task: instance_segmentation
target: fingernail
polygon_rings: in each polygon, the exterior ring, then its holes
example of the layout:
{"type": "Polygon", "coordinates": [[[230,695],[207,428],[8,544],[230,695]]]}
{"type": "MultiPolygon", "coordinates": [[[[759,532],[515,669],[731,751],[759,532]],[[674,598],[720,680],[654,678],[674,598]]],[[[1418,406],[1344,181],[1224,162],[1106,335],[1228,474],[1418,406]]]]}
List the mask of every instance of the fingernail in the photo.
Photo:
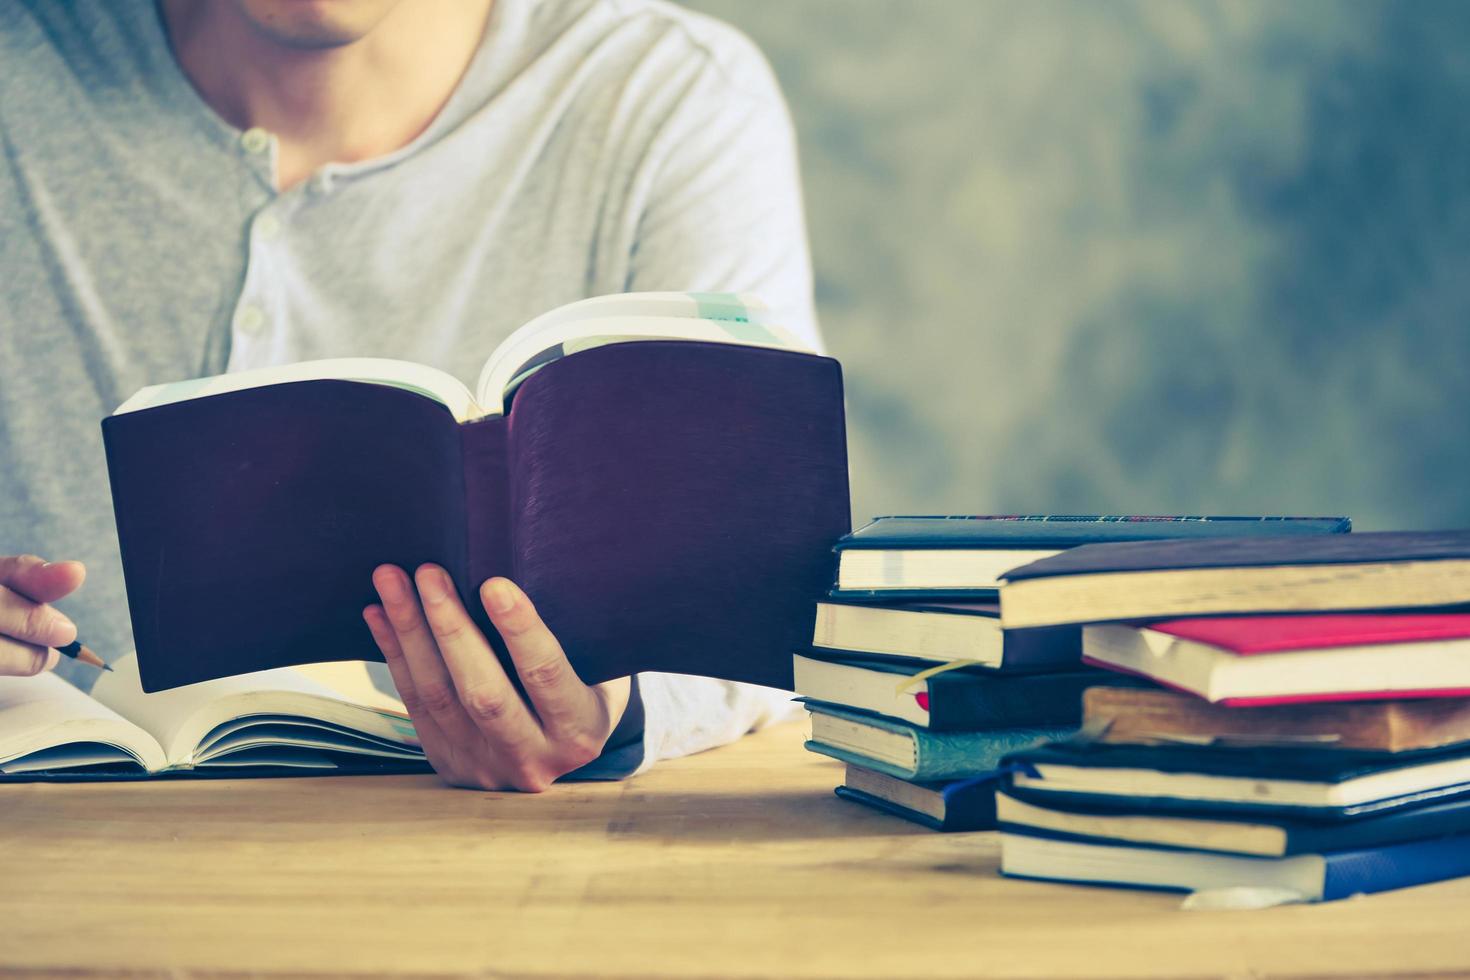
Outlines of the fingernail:
{"type": "Polygon", "coordinates": [[[420,568],[417,582],[420,595],[425,601],[436,604],[445,601],[448,597],[450,583],[447,574],[441,570],[425,566],[420,568]]]}
{"type": "Polygon", "coordinates": [[[487,605],[491,613],[504,613],[510,611],[516,603],[516,594],[515,589],[510,582],[504,579],[493,579],[486,583],[485,589],[487,605]]]}
{"type": "Polygon", "coordinates": [[[378,571],[373,575],[374,586],[385,601],[399,601],[405,598],[405,591],[401,576],[396,569],[385,568],[378,571]]]}

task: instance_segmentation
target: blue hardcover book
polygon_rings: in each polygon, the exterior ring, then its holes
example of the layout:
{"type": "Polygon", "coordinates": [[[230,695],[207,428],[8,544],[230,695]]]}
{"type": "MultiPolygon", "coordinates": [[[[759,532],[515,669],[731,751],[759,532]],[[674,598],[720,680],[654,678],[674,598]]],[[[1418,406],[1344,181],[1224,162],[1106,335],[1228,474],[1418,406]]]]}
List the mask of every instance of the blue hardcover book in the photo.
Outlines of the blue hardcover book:
{"type": "Polygon", "coordinates": [[[834,788],[838,797],[884,811],[938,831],[957,832],[995,829],[996,824],[996,789],[1003,775],[998,771],[958,780],[915,782],[904,780],[861,766],[848,764],[844,784],[834,788]]]}
{"type": "MultiPolygon", "coordinates": [[[[1470,798],[1460,797],[1347,820],[1322,821],[1270,814],[1179,813],[1144,807],[1131,810],[1091,807],[1084,803],[1064,806],[1011,795],[1002,788],[994,800],[998,828],[1023,834],[1092,843],[1202,850],[1266,857],[1365,849],[1437,837],[1470,834],[1470,798]]],[[[996,777],[1004,780],[1004,769],[996,777]]]]}
{"type": "Polygon", "coordinates": [[[1194,516],[1013,515],[1009,516],[882,516],[840,539],[833,549],[839,554],[837,583],[831,595],[852,600],[948,596],[994,596],[1004,572],[1071,548],[1095,543],[1204,538],[1334,534],[1352,530],[1349,518],[1194,516]]]}
{"type": "Polygon", "coordinates": [[[1075,727],[1030,727],[968,732],[936,732],[894,719],[852,711],[836,705],[809,701],[805,704],[812,717],[812,739],[805,743],[808,750],[909,781],[935,781],[978,776],[993,772],[1008,753],[1074,734],[1075,727]]]}
{"type": "Polygon", "coordinates": [[[1003,832],[1001,872],[1013,877],[1182,891],[1195,891],[1228,888],[1252,888],[1284,893],[1305,901],[1331,901],[1356,895],[1386,891],[1470,875],[1470,835],[1441,837],[1369,848],[1272,858],[1240,856],[1199,851],[1108,845],[1003,832]]]}

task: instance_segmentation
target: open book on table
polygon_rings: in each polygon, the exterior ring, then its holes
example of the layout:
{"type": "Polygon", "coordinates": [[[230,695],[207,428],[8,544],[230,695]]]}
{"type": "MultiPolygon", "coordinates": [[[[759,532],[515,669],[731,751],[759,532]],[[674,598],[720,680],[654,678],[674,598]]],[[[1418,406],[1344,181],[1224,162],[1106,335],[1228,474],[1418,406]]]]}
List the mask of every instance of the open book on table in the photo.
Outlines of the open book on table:
{"type": "Polygon", "coordinates": [[[597,298],[556,309],[515,331],[486,362],[474,394],[446,372],[403,362],[363,359],[312,362],[144,388],[102,424],[142,689],[152,691],[269,668],[328,661],[381,659],[361,618],[376,565],[438,563],[451,573],[467,608],[503,658],[505,653],[478,600],[478,586],[491,576],[506,575],[526,590],[587,684],[648,670],[686,673],[790,687],[792,651],[812,635],[816,600],[832,584],[832,544],[850,528],[842,380],[838,362],[807,351],[747,296],[650,292],[597,298]]]}
{"type": "Polygon", "coordinates": [[[50,672],[36,677],[0,677],[0,779],[137,777],[156,774],[241,775],[422,770],[427,767],[412,724],[399,701],[374,689],[364,663],[332,663],[275,669],[148,694],[141,690],[135,658],[130,655],[115,663],[113,672],[101,675],[90,696],[50,672]]]}

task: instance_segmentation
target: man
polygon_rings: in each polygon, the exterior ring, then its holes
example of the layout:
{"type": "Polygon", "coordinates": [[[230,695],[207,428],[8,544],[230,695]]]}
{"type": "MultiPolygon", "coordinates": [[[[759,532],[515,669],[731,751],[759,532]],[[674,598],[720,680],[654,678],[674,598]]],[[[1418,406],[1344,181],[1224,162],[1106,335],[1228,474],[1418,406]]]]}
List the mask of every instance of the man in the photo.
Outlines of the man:
{"type": "MultiPolygon", "coordinates": [[[[761,56],[731,28],[654,0],[178,0],[124,3],[29,0],[0,5],[0,556],[0,657],[0,672],[29,673],[56,665],[55,647],[80,634],[107,658],[132,648],[97,422],[142,385],[308,358],[380,355],[430,363],[470,380],[498,341],[531,316],[582,296],[659,288],[760,293],[788,326],[817,344],[792,132],[776,86],[761,56]]],[[[704,679],[649,674],[588,688],[578,680],[528,597],[503,578],[482,584],[481,599],[508,646],[531,703],[521,700],[439,569],[383,567],[373,575],[380,602],[363,613],[439,772],[453,785],[540,790],[565,773],[612,778],[734,738],[786,710],[781,693],[704,679]]],[[[88,668],[68,662],[57,668],[82,683],[88,668]]]]}

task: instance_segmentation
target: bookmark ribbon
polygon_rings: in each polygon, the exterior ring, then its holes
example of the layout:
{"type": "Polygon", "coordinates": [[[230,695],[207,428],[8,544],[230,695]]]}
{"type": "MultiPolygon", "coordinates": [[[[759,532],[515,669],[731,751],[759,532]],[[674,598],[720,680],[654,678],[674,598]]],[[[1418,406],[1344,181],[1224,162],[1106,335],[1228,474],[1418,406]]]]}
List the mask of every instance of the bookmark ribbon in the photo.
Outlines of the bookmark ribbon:
{"type": "Polygon", "coordinates": [[[981,661],[970,659],[958,659],[923,670],[906,678],[897,685],[896,690],[897,695],[910,692],[917,686],[925,682],[930,678],[948,671],[968,666],[981,664],[981,661]]]}

